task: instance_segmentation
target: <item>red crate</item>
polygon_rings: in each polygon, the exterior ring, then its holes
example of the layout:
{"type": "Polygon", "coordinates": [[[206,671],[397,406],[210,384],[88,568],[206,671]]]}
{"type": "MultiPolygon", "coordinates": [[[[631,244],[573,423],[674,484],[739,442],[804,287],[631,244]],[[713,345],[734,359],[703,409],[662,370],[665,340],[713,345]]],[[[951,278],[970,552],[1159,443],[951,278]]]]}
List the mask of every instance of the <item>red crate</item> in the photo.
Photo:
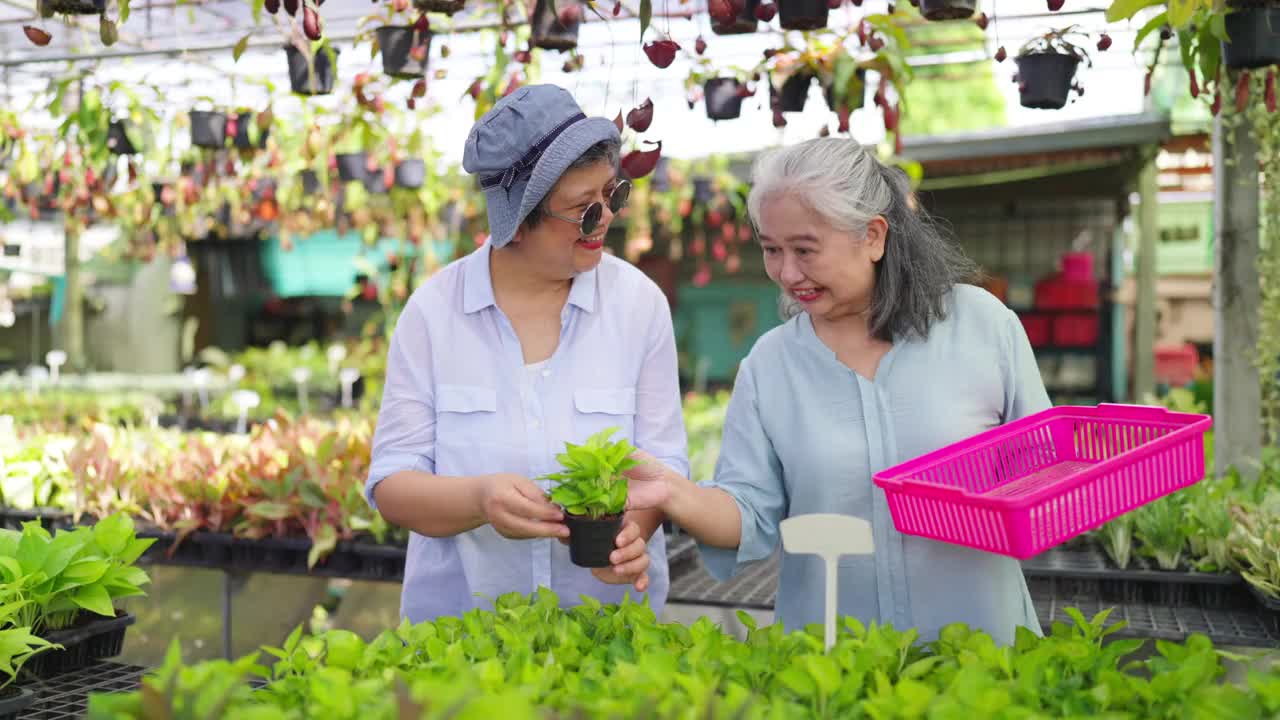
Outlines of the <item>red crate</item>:
{"type": "Polygon", "coordinates": [[[1176,387],[1184,386],[1190,384],[1194,378],[1199,362],[1198,353],[1194,345],[1188,344],[1176,345],[1156,346],[1155,351],[1155,362],[1154,373],[1157,381],[1163,384],[1176,387]]]}
{"type": "Polygon", "coordinates": [[[1098,313],[1063,313],[1053,317],[1052,330],[1052,343],[1057,346],[1066,347],[1086,347],[1094,345],[1098,342],[1100,321],[1098,313]]]}
{"type": "Polygon", "coordinates": [[[1032,347],[1042,347],[1051,344],[1051,316],[1032,312],[1019,313],[1019,317],[1022,323],[1032,347]]]}

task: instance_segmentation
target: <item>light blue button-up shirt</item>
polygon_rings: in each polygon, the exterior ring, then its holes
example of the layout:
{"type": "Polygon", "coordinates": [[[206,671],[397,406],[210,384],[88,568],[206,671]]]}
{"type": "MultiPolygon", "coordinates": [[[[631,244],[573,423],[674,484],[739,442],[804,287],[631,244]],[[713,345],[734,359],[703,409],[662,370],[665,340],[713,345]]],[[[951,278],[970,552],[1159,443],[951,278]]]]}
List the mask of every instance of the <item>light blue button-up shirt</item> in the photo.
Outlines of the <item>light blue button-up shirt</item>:
{"type": "MultiPolygon", "coordinates": [[[[689,472],[670,307],[659,287],[638,269],[607,254],[596,269],[575,276],[562,314],[559,343],[552,357],[539,368],[527,369],[517,335],[495,300],[490,273],[490,244],[437,272],[412,295],[399,320],[389,348],[384,394],[374,438],[366,495],[372,505],[375,484],[397,471],[417,470],[444,476],[471,476],[507,472],[534,478],[560,469],[555,459],[567,441],[578,443],[609,426],[683,475],[689,472]]],[[[557,593],[565,606],[576,605],[583,593],[607,603],[619,602],[633,587],[601,583],[587,569],[571,564],[567,547],[554,539],[510,540],[488,525],[445,539],[410,535],[400,613],[414,623],[490,605],[495,597],[508,592],[530,593],[543,585],[557,593]]],[[[655,612],[662,612],[669,586],[664,533],[659,529],[650,541],[649,600],[655,612]]]]}
{"type": "MultiPolygon", "coordinates": [[[[934,325],[927,338],[895,342],[870,379],[843,365],[816,334],[809,315],[803,313],[762,336],[742,363],[727,411],[721,452],[713,479],[705,484],[723,489],[737,501],[742,517],[740,545],[735,551],[701,546],[702,556],[713,576],[724,580],[749,563],[769,557],[779,545],[779,523],[786,517],[814,513],[841,513],[865,519],[873,526],[874,554],[842,557],[838,570],[838,614],[919,630],[923,640],[935,639],[941,626],[960,621],[989,632],[998,643],[1012,643],[1019,624],[1039,635],[1040,628],[1018,560],[897,532],[882,491],[872,483],[874,473],[1051,406],[1032,350],[1017,316],[986,291],[962,284],[947,298],[948,317],[934,325]]],[[[823,620],[825,570],[818,556],[783,554],[776,603],[778,618],[790,630],[823,620]]]]}

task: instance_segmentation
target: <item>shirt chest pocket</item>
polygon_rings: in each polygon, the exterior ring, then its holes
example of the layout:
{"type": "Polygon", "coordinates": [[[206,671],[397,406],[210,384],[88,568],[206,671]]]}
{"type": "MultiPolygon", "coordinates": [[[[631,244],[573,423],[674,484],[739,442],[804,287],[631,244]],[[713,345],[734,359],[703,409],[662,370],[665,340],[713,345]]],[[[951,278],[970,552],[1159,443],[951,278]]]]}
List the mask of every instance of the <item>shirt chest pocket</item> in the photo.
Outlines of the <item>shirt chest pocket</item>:
{"type": "Polygon", "coordinates": [[[502,430],[499,425],[496,389],[482,386],[441,384],[436,387],[436,444],[451,446],[494,445],[500,441],[502,430]]]}
{"type": "Polygon", "coordinates": [[[613,440],[624,438],[634,440],[634,425],[636,410],[636,393],[634,388],[617,388],[615,389],[578,389],[573,392],[574,411],[574,428],[577,442],[583,442],[591,435],[611,427],[617,427],[619,432],[613,436],[613,440]]]}

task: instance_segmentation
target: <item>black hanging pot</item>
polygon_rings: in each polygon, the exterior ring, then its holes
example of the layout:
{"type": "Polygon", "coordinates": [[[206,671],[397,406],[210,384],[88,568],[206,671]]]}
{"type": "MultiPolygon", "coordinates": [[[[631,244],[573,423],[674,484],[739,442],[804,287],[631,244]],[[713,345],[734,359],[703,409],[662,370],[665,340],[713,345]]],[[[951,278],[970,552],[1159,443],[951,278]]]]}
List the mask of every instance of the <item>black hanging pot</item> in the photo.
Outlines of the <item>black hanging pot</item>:
{"type": "Polygon", "coordinates": [[[834,83],[824,84],[824,97],[829,109],[833,111],[838,111],[842,105],[851,111],[862,108],[865,104],[866,74],[866,69],[859,69],[854,72],[857,79],[856,88],[847,89],[843,102],[836,102],[834,90],[834,83]]]}
{"type": "Polygon", "coordinates": [[[569,541],[570,560],[577,566],[589,568],[607,567],[611,565],[609,557],[616,548],[616,541],[622,526],[622,515],[605,516],[597,519],[565,513],[564,521],[570,532],[569,541]]]}
{"type": "Polygon", "coordinates": [[[531,21],[531,45],[544,49],[564,51],[576,48],[578,44],[579,27],[582,19],[583,9],[577,0],[560,0],[554,3],[549,3],[545,0],[538,0],[531,21]]]}
{"type": "Polygon", "coordinates": [[[451,16],[462,9],[465,5],[465,0],[414,0],[414,7],[425,12],[437,12],[446,14],[451,16]]]}
{"type": "Polygon", "coordinates": [[[739,118],[741,111],[741,106],[744,99],[740,92],[741,84],[736,78],[714,78],[706,81],[704,85],[704,94],[707,117],[713,120],[725,120],[739,118]]]}
{"type": "Polygon", "coordinates": [[[361,152],[336,154],[336,161],[339,179],[344,182],[364,180],[367,174],[366,155],[362,150],[361,152]]]}
{"type": "Polygon", "coordinates": [[[713,32],[718,35],[730,35],[754,33],[758,28],[758,20],[755,14],[756,10],[759,5],[760,0],[746,0],[743,9],[730,24],[719,24],[713,20],[712,25],[713,32]]]}
{"type": "Polygon", "coordinates": [[[189,114],[191,126],[191,138],[193,146],[205,148],[221,148],[225,146],[227,118],[223,112],[191,110],[189,114]]]}
{"type": "Polygon", "coordinates": [[[780,25],[784,30],[815,30],[827,27],[829,7],[826,0],[777,0],[780,25]]]}
{"type": "Polygon", "coordinates": [[[53,14],[72,15],[100,15],[105,12],[106,0],[40,0],[39,4],[44,10],[53,14]]]}
{"type": "Polygon", "coordinates": [[[926,19],[932,21],[941,21],[971,18],[976,11],[977,0],[919,0],[919,10],[926,19]]]}
{"type": "Polygon", "coordinates": [[[383,170],[380,168],[371,172],[366,171],[363,181],[364,186],[369,193],[376,194],[384,194],[388,192],[389,188],[386,181],[386,176],[383,170]]]}
{"type": "Polygon", "coordinates": [[[693,179],[694,191],[694,202],[704,205],[710,203],[714,196],[714,191],[712,179],[704,177],[697,177],[693,179]]]}
{"type": "Polygon", "coordinates": [[[135,154],[139,151],[128,137],[129,121],[125,120],[113,120],[108,127],[107,146],[110,152],[117,155],[130,155],[135,154]]]}
{"type": "Polygon", "coordinates": [[[807,99],[809,88],[815,76],[807,72],[800,72],[786,79],[778,93],[778,110],[791,113],[803,112],[807,99]]]}
{"type": "Polygon", "coordinates": [[[1021,106],[1034,109],[1059,109],[1065,106],[1080,59],[1072,55],[1056,53],[1038,53],[1017,57],[1020,99],[1021,106]]]}
{"type": "Polygon", "coordinates": [[[421,78],[426,72],[432,33],[417,31],[414,26],[381,26],[376,31],[384,73],[392,77],[408,79],[421,78]],[[413,55],[414,49],[420,46],[420,59],[415,59],[413,55]]]}
{"type": "Polygon", "coordinates": [[[300,179],[304,194],[309,195],[313,195],[320,191],[321,186],[318,174],[313,170],[303,170],[300,174],[300,179]]]}
{"type": "Polygon", "coordinates": [[[307,60],[307,56],[292,45],[285,45],[292,93],[309,96],[330,94],[335,84],[338,49],[328,44],[316,51],[310,69],[307,60]],[[314,69],[314,76],[310,73],[314,69]]]}
{"type": "Polygon", "coordinates": [[[1225,26],[1229,42],[1222,43],[1222,57],[1227,66],[1233,69],[1253,69],[1280,64],[1280,5],[1252,5],[1248,7],[1233,7],[1225,17],[1225,26]]]}
{"type": "Polygon", "coordinates": [[[251,112],[242,112],[237,115],[233,144],[236,148],[245,149],[260,149],[265,147],[269,133],[269,129],[256,128],[256,114],[251,112]],[[255,125],[253,132],[257,139],[256,144],[251,138],[250,126],[255,125]]]}
{"type": "Polygon", "coordinates": [[[419,158],[410,158],[399,163],[395,169],[395,183],[398,188],[415,189],[421,188],[425,180],[425,162],[419,158]]]}

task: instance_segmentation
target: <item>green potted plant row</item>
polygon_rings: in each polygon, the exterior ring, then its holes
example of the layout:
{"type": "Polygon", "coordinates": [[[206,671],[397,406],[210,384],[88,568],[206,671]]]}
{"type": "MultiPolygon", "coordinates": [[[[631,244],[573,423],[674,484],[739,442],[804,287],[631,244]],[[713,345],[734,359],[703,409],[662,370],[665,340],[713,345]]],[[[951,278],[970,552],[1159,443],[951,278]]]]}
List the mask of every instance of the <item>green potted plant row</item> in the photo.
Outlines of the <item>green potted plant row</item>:
{"type": "Polygon", "coordinates": [[[566,442],[566,451],[556,457],[563,469],[540,478],[557,483],[550,493],[550,499],[565,510],[565,522],[570,530],[569,546],[571,560],[579,566],[593,568],[610,566],[609,556],[616,547],[616,539],[621,530],[628,493],[628,481],[623,472],[640,464],[630,456],[636,449],[627,439],[609,440],[620,428],[611,427],[592,435],[581,445],[566,442]]]}

